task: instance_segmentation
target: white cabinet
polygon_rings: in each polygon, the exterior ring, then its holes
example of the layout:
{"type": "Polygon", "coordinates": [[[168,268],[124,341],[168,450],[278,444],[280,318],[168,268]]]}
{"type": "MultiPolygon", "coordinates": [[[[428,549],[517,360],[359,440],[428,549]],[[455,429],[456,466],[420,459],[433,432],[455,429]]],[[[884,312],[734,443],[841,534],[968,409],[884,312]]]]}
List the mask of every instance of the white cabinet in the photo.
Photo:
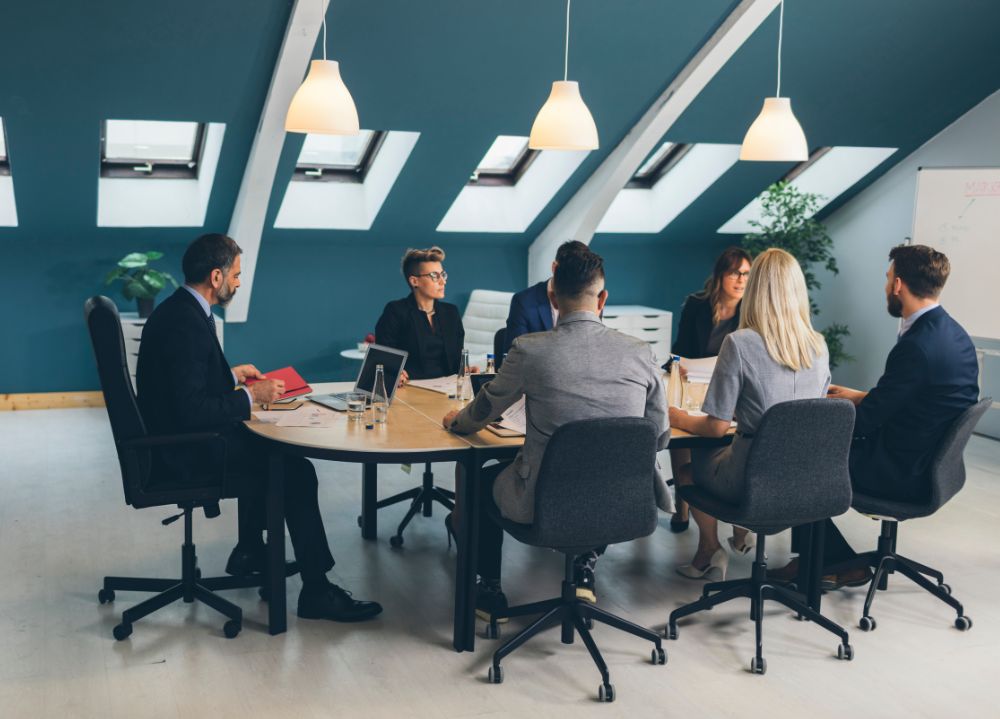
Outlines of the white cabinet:
{"type": "Polygon", "coordinates": [[[672,335],[672,313],[668,311],[644,306],[630,305],[609,305],[604,308],[603,320],[606,326],[611,327],[629,335],[645,340],[651,344],[658,361],[664,362],[669,358],[672,335]]]}
{"type": "MultiPolygon", "coordinates": [[[[138,313],[120,313],[120,318],[129,373],[134,389],[135,385],[138,356],[142,332],[146,319],[138,317],[138,313]]],[[[215,319],[215,327],[220,346],[223,346],[224,320],[216,314],[215,319]]]]}

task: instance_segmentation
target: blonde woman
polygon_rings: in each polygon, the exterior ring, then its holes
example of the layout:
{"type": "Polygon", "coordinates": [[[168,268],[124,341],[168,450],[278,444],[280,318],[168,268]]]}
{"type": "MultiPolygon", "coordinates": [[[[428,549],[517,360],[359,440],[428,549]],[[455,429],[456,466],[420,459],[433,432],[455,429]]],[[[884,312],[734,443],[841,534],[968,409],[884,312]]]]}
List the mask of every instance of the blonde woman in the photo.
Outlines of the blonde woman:
{"type": "MultiPolygon", "coordinates": [[[[825,396],[830,380],[828,353],[823,337],[811,327],[809,302],[804,277],[795,257],[784,251],[772,248],[759,255],[752,264],[742,304],[739,329],[725,338],[702,410],[707,416],[692,416],[683,410],[669,408],[670,425],[697,435],[719,437],[728,431],[732,418],[737,421],[737,433],[730,447],[692,451],[692,463],[681,467],[678,485],[695,483],[726,501],[738,501],[742,492],[744,466],[758,421],[770,406],[784,401],[825,396]]],[[[682,577],[724,580],[729,556],[719,543],[716,519],[692,508],[692,514],[700,531],[698,548],[692,562],[677,568],[682,577]]],[[[735,529],[729,546],[740,552],[750,551],[746,531],[735,529]]]]}

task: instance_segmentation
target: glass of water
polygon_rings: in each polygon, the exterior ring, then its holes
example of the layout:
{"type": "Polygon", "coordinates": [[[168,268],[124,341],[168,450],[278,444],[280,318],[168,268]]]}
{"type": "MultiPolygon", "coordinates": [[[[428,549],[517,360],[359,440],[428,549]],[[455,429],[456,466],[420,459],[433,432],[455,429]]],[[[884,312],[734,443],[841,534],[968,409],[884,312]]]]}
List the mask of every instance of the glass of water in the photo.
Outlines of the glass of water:
{"type": "Polygon", "coordinates": [[[351,392],[347,394],[348,416],[348,420],[352,422],[359,422],[362,420],[366,406],[366,394],[359,392],[351,392]]]}
{"type": "Polygon", "coordinates": [[[700,412],[707,392],[708,387],[708,383],[685,381],[683,387],[683,408],[689,412],[700,412]]]}

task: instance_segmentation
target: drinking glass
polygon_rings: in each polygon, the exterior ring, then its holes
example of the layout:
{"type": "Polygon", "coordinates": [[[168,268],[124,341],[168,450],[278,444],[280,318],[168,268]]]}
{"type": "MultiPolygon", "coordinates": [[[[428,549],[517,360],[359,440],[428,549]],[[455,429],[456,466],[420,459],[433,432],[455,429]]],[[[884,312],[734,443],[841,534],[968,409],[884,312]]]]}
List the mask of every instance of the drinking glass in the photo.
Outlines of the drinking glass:
{"type": "Polygon", "coordinates": [[[683,387],[683,408],[689,412],[700,412],[708,387],[708,383],[685,381],[683,387]]]}
{"type": "Polygon", "coordinates": [[[366,406],[366,394],[359,392],[351,392],[347,394],[348,416],[348,420],[352,422],[359,422],[362,420],[366,406]]]}

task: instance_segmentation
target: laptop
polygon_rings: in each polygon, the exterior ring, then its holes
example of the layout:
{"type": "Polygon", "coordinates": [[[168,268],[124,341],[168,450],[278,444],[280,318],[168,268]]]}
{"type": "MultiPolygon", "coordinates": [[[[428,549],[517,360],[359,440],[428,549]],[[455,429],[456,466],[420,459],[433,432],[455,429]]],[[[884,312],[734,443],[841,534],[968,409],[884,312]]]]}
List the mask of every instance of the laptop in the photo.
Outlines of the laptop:
{"type": "MultiPolygon", "coordinates": [[[[386,388],[388,394],[388,400],[391,405],[401,374],[408,356],[408,352],[376,344],[369,344],[352,392],[359,392],[365,394],[369,403],[375,380],[376,365],[382,364],[384,368],[386,388]]],[[[343,392],[334,394],[314,395],[308,398],[312,401],[335,410],[347,411],[347,396],[350,392],[343,392]]]]}

